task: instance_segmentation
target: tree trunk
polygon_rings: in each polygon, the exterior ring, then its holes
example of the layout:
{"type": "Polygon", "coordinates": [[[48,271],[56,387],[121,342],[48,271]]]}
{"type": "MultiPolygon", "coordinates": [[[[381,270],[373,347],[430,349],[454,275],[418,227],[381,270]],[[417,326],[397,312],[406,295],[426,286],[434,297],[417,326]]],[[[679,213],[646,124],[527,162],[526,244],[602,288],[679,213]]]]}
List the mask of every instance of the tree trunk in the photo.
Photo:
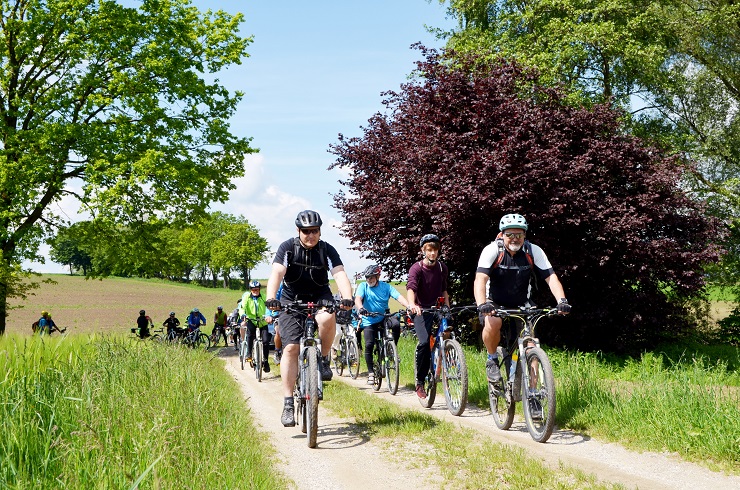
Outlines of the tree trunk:
{"type": "Polygon", "coordinates": [[[0,335],[4,335],[6,328],[6,322],[8,314],[7,309],[7,278],[0,277],[0,335]]]}

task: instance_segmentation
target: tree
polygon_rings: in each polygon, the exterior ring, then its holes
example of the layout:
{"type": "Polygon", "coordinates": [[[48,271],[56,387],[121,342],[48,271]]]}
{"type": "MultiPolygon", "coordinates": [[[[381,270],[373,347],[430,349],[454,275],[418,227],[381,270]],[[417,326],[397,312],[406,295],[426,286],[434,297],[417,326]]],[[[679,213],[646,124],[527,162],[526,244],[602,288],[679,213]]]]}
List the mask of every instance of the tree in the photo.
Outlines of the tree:
{"type": "Polygon", "coordinates": [[[50,258],[55,262],[69,266],[71,275],[77,270],[82,270],[85,277],[91,272],[92,258],[85,249],[85,236],[83,223],[75,223],[68,227],[60,229],[57,234],[51,242],[50,258]]]}
{"type": "Polygon", "coordinates": [[[230,189],[229,177],[243,175],[243,158],[250,151],[249,140],[232,135],[228,124],[242,93],[229,93],[214,75],[224,68],[241,61],[251,40],[237,35],[242,16],[210,11],[202,14],[186,0],[143,0],[136,9],[124,7],[112,0],[13,0],[2,3],[0,34],[0,240],[3,273],[0,285],[0,335],[4,332],[9,297],[13,296],[11,273],[23,259],[38,258],[39,242],[61,223],[50,206],[66,195],[74,195],[95,214],[121,222],[146,222],[153,216],[175,222],[203,209],[212,201],[224,199],[224,181],[230,189]]]}
{"type": "Polygon", "coordinates": [[[575,311],[564,327],[552,333],[551,341],[583,347],[618,348],[657,338],[664,332],[675,335],[688,326],[688,300],[703,288],[703,266],[718,259],[718,250],[712,245],[719,232],[716,220],[705,217],[700,206],[679,187],[683,167],[660,150],[624,133],[618,112],[603,104],[586,109],[571,107],[559,90],[542,87],[535,73],[508,62],[483,63],[478,57],[460,58],[453,65],[434,51],[423,50],[426,59],[417,64],[421,78],[403,85],[401,92],[386,92],[386,113],[373,115],[361,138],[341,138],[331,151],[338,157],[332,167],[347,168],[351,176],[342,182],[348,190],[335,196],[335,204],[344,218],[343,233],[372,259],[377,260],[392,277],[402,277],[419,255],[418,239],[431,231],[443,237],[443,254],[454,280],[453,297],[463,304],[472,300],[472,285],[480,250],[496,236],[501,215],[512,212],[523,213],[531,224],[530,237],[544,248],[564,284],[575,311]]]}
{"type": "Polygon", "coordinates": [[[248,289],[248,285],[251,275],[251,270],[261,262],[265,260],[269,251],[267,240],[261,236],[256,228],[240,216],[236,222],[227,228],[226,233],[215,242],[212,254],[214,263],[225,270],[239,270],[245,289],[248,289]]]}

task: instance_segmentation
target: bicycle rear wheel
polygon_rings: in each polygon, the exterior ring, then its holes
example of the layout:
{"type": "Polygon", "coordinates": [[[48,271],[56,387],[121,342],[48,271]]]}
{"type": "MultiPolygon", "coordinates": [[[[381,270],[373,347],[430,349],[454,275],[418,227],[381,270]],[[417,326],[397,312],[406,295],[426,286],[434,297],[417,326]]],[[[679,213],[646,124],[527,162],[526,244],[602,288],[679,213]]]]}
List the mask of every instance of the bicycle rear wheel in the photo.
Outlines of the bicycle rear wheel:
{"type": "Polygon", "coordinates": [[[388,389],[390,394],[394,395],[398,392],[400,369],[399,363],[400,364],[397,347],[394,341],[390,340],[385,340],[385,373],[387,380],[388,389]]]}
{"type": "Polygon", "coordinates": [[[356,379],[358,377],[360,369],[360,361],[358,348],[356,340],[353,336],[348,336],[347,341],[347,363],[349,372],[352,379],[356,379]]]}
{"type": "MultiPolygon", "coordinates": [[[[255,339],[253,346],[253,358],[255,374],[257,380],[261,383],[262,377],[262,357],[263,355],[261,342],[255,339]]],[[[259,332],[256,334],[259,335],[259,332]]]]}
{"type": "Polygon", "coordinates": [[[522,390],[525,421],[530,435],[535,441],[544,443],[548,440],[554,428],[556,411],[556,403],[554,378],[551,364],[547,355],[541,348],[533,347],[526,352],[526,364],[530,378],[528,387],[523,383],[522,390]]]}
{"type": "Polygon", "coordinates": [[[378,392],[382,385],[382,379],[385,373],[385,362],[383,358],[384,357],[381,346],[382,339],[381,341],[376,341],[376,344],[374,348],[375,360],[373,371],[374,379],[373,383],[373,387],[374,391],[378,392]]]}
{"type": "MultiPolygon", "coordinates": [[[[425,378],[424,379],[423,386],[427,396],[426,398],[418,398],[420,404],[425,408],[431,408],[434,402],[436,395],[436,390],[437,380],[433,372],[430,363],[430,369],[425,378]]],[[[431,354],[433,358],[438,355],[438,351],[436,347],[431,354]]],[[[417,379],[416,374],[416,362],[415,365],[415,380],[417,379]]]]}
{"type": "Polygon", "coordinates": [[[334,362],[334,367],[336,372],[338,376],[342,376],[344,370],[344,366],[346,355],[346,342],[344,338],[342,338],[339,343],[340,347],[338,351],[335,353],[334,362]]]}
{"type": "Polygon", "coordinates": [[[459,416],[465,411],[468,395],[468,375],[466,362],[462,348],[456,340],[452,339],[444,340],[443,350],[442,381],[448,410],[455,416],[459,416]]]}
{"type": "Polygon", "coordinates": [[[512,397],[510,374],[512,359],[507,355],[502,347],[498,347],[497,352],[498,359],[502,364],[500,368],[502,379],[499,383],[488,383],[488,391],[491,410],[495,425],[502,430],[508,430],[511,426],[514,420],[516,404],[512,397]]]}
{"type": "Polygon", "coordinates": [[[318,383],[319,369],[318,358],[319,354],[315,346],[309,346],[306,351],[306,368],[307,393],[306,406],[305,408],[306,414],[307,436],[308,448],[315,448],[317,444],[318,416],[318,408],[319,400],[318,383]]]}

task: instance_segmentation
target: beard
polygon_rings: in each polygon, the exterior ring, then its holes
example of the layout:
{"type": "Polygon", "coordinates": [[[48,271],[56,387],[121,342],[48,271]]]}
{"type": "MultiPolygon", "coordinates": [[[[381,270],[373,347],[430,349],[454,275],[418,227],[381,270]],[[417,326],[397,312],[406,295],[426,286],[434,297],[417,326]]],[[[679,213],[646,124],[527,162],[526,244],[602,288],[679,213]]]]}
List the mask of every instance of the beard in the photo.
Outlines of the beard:
{"type": "Polygon", "coordinates": [[[510,244],[507,245],[507,249],[512,252],[515,253],[519,251],[522,247],[522,245],[515,245],[510,243],[510,244]]]}

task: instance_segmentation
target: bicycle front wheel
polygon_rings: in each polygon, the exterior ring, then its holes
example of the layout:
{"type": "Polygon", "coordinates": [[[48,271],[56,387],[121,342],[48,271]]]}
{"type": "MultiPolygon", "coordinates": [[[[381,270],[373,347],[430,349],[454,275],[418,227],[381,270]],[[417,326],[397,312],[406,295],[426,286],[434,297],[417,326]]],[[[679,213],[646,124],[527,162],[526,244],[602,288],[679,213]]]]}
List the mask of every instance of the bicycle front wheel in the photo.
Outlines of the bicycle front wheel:
{"type": "Polygon", "coordinates": [[[456,340],[452,339],[444,340],[443,351],[442,381],[448,410],[455,416],[459,416],[465,411],[468,395],[468,375],[466,362],[462,348],[456,340]]]}
{"type": "Polygon", "coordinates": [[[339,351],[335,352],[334,363],[335,370],[338,376],[342,376],[344,369],[344,364],[346,353],[345,355],[346,349],[346,342],[343,338],[340,341],[340,346],[339,351]]]}
{"type": "Polygon", "coordinates": [[[387,380],[388,389],[390,394],[394,395],[398,392],[400,369],[400,362],[398,354],[398,350],[395,342],[391,340],[387,340],[385,343],[385,373],[387,380]]]}
{"type": "Polygon", "coordinates": [[[530,435],[535,441],[544,443],[548,440],[554,428],[556,411],[556,403],[554,377],[551,364],[547,355],[541,348],[533,347],[528,350],[526,356],[526,363],[529,376],[528,387],[523,383],[522,390],[525,421],[530,435]]]}
{"type": "Polygon", "coordinates": [[[358,377],[360,369],[360,361],[358,348],[356,340],[353,336],[349,336],[347,340],[347,363],[349,372],[352,379],[356,379],[358,377]]]}
{"type": "Polygon", "coordinates": [[[305,408],[306,414],[307,436],[308,448],[315,448],[317,444],[318,418],[318,408],[319,400],[318,383],[319,369],[318,358],[319,354],[315,346],[307,347],[306,354],[306,358],[307,365],[305,366],[307,379],[306,407],[305,408]]]}
{"type": "Polygon", "coordinates": [[[257,380],[261,383],[262,377],[262,357],[263,355],[261,343],[257,340],[255,340],[253,346],[253,358],[255,374],[257,380]]]}
{"type": "Polygon", "coordinates": [[[376,357],[373,369],[373,373],[374,377],[373,386],[374,391],[378,392],[382,385],[382,379],[385,373],[385,364],[383,350],[380,342],[376,342],[374,350],[375,357],[376,357]]]}
{"type": "Polygon", "coordinates": [[[243,370],[244,370],[245,361],[246,349],[246,341],[242,341],[238,343],[240,347],[239,350],[239,357],[242,371],[243,370]]]}
{"type": "Polygon", "coordinates": [[[513,422],[516,408],[515,402],[512,398],[512,392],[511,388],[513,380],[510,380],[510,371],[512,360],[510,356],[506,355],[502,347],[498,347],[497,354],[499,361],[502,362],[500,369],[502,378],[500,382],[494,383],[488,382],[488,391],[491,410],[495,425],[502,430],[508,430],[511,426],[513,422]]]}
{"type": "MultiPolygon", "coordinates": [[[[434,374],[432,366],[436,365],[439,361],[438,349],[435,347],[432,351],[431,355],[432,357],[432,363],[428,372],[424,379],[423,386],[427,396],[426,398],[418,398],[420,404],[425,408],[431,408],[434,402],[436,395],[436,390],[437,380],[434,374]],[[437,362],[433,362],[436,355],[437,357],[437,362]]],[[[417,380],[416,369],[417,371],[416,363],[414,363],[414,379],[417,380]]]]}
{"type": "Polygon", "coordinates": [[[210,347],[210,340],[208,335],[204,333],[200,333],[194,340],[193,347],[196,348],[202,348],[207,351],[210,347]]]}

